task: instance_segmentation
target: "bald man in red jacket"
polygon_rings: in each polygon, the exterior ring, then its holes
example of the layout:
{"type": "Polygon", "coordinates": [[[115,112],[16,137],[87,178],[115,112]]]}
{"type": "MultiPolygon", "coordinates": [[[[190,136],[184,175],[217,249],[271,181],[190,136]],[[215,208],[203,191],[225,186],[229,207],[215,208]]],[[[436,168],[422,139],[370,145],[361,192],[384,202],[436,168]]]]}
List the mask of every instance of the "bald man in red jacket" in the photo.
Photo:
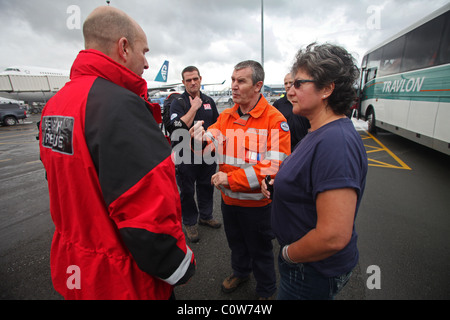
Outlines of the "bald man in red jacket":
{"type": "Polygon", "coordinates": [[[168,299],[173,297],[173,286],[186,283],[195,271],[194,254],[186,244],[181,224],[181,209],[170,146],[159,128],[161,117],[159,106],[150,105],[147,100],[147,85],[141,74],[149,67],[145,55],[148,50],[147,38],[140,26],[124,12],[111,7],[99,7],[90,14],[83,26],[86,50],[80,52],[71,68],[71,80],[45,106],[41,120],[40,153],[47,175],[50,199],[50,209],[55,228],[51,252],[51,273],[55,289],[67,299],[168,299]]]}

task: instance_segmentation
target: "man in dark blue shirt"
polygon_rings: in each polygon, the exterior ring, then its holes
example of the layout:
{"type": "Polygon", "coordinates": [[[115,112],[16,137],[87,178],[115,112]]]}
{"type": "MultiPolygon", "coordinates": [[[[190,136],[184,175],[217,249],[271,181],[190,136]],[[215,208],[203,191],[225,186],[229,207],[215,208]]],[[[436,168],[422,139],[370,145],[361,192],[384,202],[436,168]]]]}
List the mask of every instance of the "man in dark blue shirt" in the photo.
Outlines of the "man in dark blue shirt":
{"type": "MultiPolygon", "coordinates": [[[[180,193],[183,221],[188,239],[192,242],[198,242],[199,238],[197,226],[197,219],[199,224],[208,226],[214,228],[220,228],[221,224],[214,219],[212,215],[213,207],[213,196],[214,188],[211,184],[211,178],[216,170],[216,164],[208,164],[203,161],[194,161],[194,155],[191,151],[191,157],[184,157],[180,154],[174,156],[186,159],[177,164],[177,181],[180,189],[180,193]],[[197,204],[195,201],[194,196],[195,190],[197,194],[197,204]]],[[[219,115],[214,100],[200,91],[202,78],[198,69],[192,65],[184,69],[182,73],[182,81],[186,90],[181,96],[184,101],[184,105],[176,98],[172,103],[170,109],[171,121],[179,120],[184,122],[188,128],[191,128],[196,121],[204,121],[203,126],[206,128],[215,123],[219,115]]],[[[181,148],[180,153],[186,150],[190,150],[190,148],[181,148]]]]}
{"type": "Polygon", "coordinates": [[[284,77],[284,84],[286,92],[285,96],[281,98],[274,102],[273,106],[279,110],[283,114],[287,121],[289,125],[291,136],[291,151],[293,152],[296,146],[303,138],[307,134],[310,127],[309,119],[299,115],[293,114],[293,105],[288,99],[287,93],[291,87],[293,83],[293,76],[289,73],[284,77]]]}

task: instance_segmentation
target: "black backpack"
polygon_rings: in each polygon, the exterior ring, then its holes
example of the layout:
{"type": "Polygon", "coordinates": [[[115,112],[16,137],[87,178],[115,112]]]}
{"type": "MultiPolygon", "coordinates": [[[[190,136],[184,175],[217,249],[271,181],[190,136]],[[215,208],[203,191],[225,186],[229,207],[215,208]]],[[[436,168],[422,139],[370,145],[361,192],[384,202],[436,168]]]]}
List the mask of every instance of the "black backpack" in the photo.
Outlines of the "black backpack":
{"type": "Polygon", "coordinates": [[[165,135],[168,137],[177,129],[181,128],[185,127],[184,128],[188,129],[186,125],[181,120],[171,121],[170,116],[171,118],[170,109],[171,104],[176,98],[178,101],[185,110],[186,112],[186,105],[185,101],[181,95],[180,93],[171,93],[166,99],[163,104],[162,121],[164,128],[165,135]]]}

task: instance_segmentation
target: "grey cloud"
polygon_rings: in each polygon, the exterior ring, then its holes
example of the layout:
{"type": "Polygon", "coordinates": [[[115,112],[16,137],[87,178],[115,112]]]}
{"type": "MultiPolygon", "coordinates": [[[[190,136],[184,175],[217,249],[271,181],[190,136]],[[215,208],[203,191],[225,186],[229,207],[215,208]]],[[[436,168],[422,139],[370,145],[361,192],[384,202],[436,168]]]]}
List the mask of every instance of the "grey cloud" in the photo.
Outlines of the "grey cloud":
{"type": "MultiPolygon", "coordinates": [[[[260,26],[261,0],[111,0],[111,5],[125,11],[141,25],[147,34],[150,48],[149,59],[170,59],[176,65],[216,63],[229,65],[244,59],[260,59],[260,26]],[[213,46],[220,42],[219,48],[213,46]]],[[[265,62],[284,63],[280,69],[284,70],[295,54],[291,49],[306,45],[311,34],[321,40],[330,41],[353,37],[357,47],[349,49],[359,51],[369,48],[423,16],[427,7],[430,12],[449,2],[445,0],[337,0],[264,0],[265,17],[265,62]],[[369,15],[366,10],[371,6],[383,7],[381,14],[381,29],[371,30],[365,26],[369,15]],[[286,30],[278,30],[281,23],[286,30]]],[[[47,64],[60,59],[66,59],[65,64],[72,63],[73,56],[67,57],[67,52],[82,49],[83,43],[81,29],[71,30],[66,25],[68,17],[67,8],[71,5],[77,5],[81,11],[81,23],[95,7],[106,4],[104,0],[19,0],[0,0],[0,19],[2,23],[0,35],[8,48],[0,56],[2,63],[18,60],[33,61],[37,60],[47,64]],[[34,34],[25,34],[24,29],[32,29],[34,34]],[[29,52],[34,52],[34,57],[30,56],[29,52]]]]}

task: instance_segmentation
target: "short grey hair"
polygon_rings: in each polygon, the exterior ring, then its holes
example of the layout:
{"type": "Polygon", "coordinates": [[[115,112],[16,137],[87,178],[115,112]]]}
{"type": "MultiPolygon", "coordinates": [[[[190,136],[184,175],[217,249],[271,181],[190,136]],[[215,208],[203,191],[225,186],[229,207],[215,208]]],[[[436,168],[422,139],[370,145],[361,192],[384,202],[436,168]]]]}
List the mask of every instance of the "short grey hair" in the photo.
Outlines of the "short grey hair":
{"type": "Polygon", "coordinates": [[[265,73],[263,68],[261,64],[259,62],[251,60],[247,60],[241,62],[237,64],[234,68],[236,71],[246,68],[251,68],[252,70],[252,79],[253,85],[257,85],[255,84],[260,81],[264,82],[265,77],[265,73]]]}
{"type": "Polygon", "coordinates": [[[94,48],[108,54],[116,41],[117,41],[122,37],[126,37],[130,45],[133,49],[137,36],[137,24],[128,15],[121,11],[112,7],[101,6],[103,7],[96,8],[88,17],[83,24],[83,33],[85,41],[85,45],[86,49],[94,48]]]}
{"type": "Polygon", "coordinates": [[[295,76],[300,69],[309,74],[315,82],[315,86],[319,90],[334,82],[335,87],[333,92],[328,99],[328,103],[332,110],[337,114],[345,114],[353,102],[356,96],[355,83],[358,78],[360,73],[355,60],[347,50],[340,46],[329,44],[325,44],[319,45],[312,42],[305,50],[300,49],[297,54],[291,72],[295,76]]]}

